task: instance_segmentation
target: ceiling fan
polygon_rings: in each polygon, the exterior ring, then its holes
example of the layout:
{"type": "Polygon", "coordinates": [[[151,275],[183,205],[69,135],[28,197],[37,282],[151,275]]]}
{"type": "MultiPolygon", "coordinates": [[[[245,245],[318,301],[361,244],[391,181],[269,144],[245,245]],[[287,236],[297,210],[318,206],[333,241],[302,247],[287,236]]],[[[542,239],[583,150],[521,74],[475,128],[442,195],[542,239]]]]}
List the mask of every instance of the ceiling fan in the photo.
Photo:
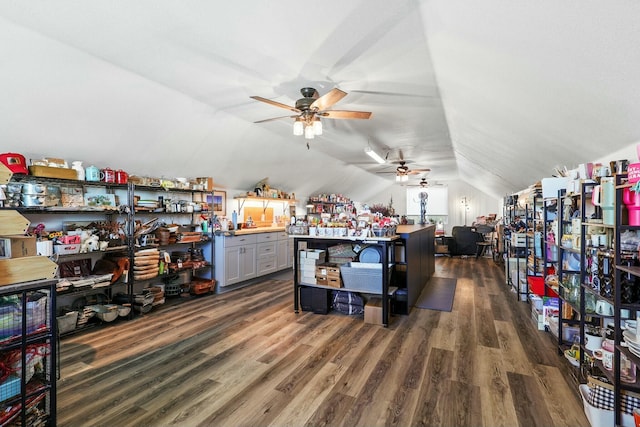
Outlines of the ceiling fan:
{"type": "Polygon", "coordinates": [[[369,119],[372,113],[363,111],[327,110],[333,105],[347,95],[347,93],[337,88],[333,89],[320,97],[316,89],[308,87],[304,87],[300,91],[303,97],[296,101],[295,106],[291,106],[258,96],[252,96],[250,98],[263,102],[294,112],[295,115],[284,116],[261,120],[253,123],[260,123],[287,118],[295,118],[293,130],[294,135],[304,135],[306,139],[312,139],[317,135],[322,135],[322,124],[319,118],[338,119],[369,119]]]}
{"type": "Polygon", "coordinates": [[[416,184],[405,184],[405,186],[416,187],[426,188],[429,187],[429,183],[425,180],[427,179],[423,177],[424,178],[421,178],[420,182],[416,184]]]}
{"type": "Polygon", "coordinates": [[[429,172],[431,170],[427,168],[421,169],[411,169],[406,165],[407,161],[401,160],[397,162],[400,166],[397,166],[395,171],[383,171],[377,173],[396,173],[396,182],[404,182],[408,181],[408,176],[413,175],[429,172]]]}

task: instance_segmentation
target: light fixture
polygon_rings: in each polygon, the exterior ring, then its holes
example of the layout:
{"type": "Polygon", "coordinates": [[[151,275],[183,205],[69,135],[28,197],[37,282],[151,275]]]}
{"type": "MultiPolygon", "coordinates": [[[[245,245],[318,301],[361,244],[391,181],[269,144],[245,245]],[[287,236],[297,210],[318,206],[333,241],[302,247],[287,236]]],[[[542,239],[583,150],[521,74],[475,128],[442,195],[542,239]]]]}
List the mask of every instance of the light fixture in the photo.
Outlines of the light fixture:
{"type": "Polygon", "coordinates": [[[316,136],[322,135],[323,131],[323,127],[320,118],[312,114],[303,114],[295,119],[293,129],[293,134],[297,136],[304,135],[305,139],[312,139],[316,136]]]}
{"type": "Polygon", "coordinates": [[[372,148],[368,146],[364,148],[365,153],[375,160],[377,162],[381,164],[385,164],[385,160],[372,149],[372,148]]]}
{"type": "Polygon", "coordinates": [[[315,117],[315,118],[313,122],[313,126],[314,134],[320,136],[318,135],[322,135],[323,131],[323,127],[319,117],[315,117]]]}
{"type": "Polygon", "coordinates": [[[305,127],[304,131],[304,135],[305,139],[314,139],[315,135],[314,128],[312,124],[306,124],[305,127]]]}
{"type": "Polygon", "coordinates": [[[408,180],[408,175],[404,174],[402,174],[398,173],[397,175],[396,173],[396,182],[407,182],[408,180]]]}
{"type": "Polygon", "coordinates": [[[461,206],[464,212],[464,224],[466,227],[467,219],[467,213],[470,209],[470,206],[469,201],[465,195],[461,200],[461,206]]]}

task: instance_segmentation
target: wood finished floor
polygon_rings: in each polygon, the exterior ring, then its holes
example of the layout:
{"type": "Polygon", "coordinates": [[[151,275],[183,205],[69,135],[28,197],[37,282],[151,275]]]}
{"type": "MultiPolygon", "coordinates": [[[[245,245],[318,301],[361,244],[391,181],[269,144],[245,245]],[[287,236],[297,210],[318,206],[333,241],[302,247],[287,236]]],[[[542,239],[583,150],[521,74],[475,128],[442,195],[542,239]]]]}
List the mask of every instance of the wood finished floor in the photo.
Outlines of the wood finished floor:
{"type": "Polygon", "coordinates": [[[436,258],[436,276],[458,278],[453,310],[449,312],[413,309],[409,316],[394,316],[389,328],[365,324],[362,319],[336,314],[293,313],[292,281],[274,279],[230,293],[196,298],[146,316],[64,338],[61,344],[61,378],[58,384],[58,426],[436,426],[588,426],[579,398],[560,372],[565,362],[557,353],[548,336],[534,328],[527,303],[519,303],[505,287],[503,271],[489,259],[436,258]]]}

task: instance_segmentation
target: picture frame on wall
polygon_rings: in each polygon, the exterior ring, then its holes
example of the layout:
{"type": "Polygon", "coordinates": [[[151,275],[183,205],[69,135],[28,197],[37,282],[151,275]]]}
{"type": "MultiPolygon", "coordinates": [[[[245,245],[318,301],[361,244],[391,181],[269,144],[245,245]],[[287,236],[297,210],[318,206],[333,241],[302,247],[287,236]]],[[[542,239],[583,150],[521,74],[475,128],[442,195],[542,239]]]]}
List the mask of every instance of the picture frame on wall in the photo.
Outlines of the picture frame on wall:
{"type": "Polygon", "coordinates": [[[209,204],[210,204],[215,215],[222,217],[226,216],[226,191],[218,190],[214,190],[212,194],[207,196],[207,198],[211,197],[211,200],[208,200],[209,204]]]}

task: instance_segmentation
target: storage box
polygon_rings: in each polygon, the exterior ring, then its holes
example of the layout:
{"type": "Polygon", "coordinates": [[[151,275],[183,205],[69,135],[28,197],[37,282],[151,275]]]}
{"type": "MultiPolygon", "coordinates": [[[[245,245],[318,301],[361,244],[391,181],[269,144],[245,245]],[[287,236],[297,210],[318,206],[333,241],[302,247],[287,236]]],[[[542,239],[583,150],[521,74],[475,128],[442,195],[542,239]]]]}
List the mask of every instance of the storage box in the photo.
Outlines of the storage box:
{"type": "Polygon", "coordinates": [[[544,178],[541,180],[542,190],[542,194],[543,198],[558,198],[558,190],[566,188],[568,180],[568,177],[553,177],[551,178],[544,178]]]}
{"type": "Polygon", "coordinates": [[[35,236],[27,236],[18,235],[14,236],[6,236],[0,237],[0,259],[11,258],[16,258],[33,256],[37,256],[36,244],[36,240],[35,236]]]}
{"type": "Polygon", "coordinates": [[[526,241],[527,237],[526,233],[512,233],[511,236],[511,245],[514,247],[526,247],[526,241]]]}
{"type": "Polygon", "coordinates": [[[530,303],[531,301],[532,309],[542,311],[543,307],[543,298],[537,295],[531,295],[530,293],[529,297],[530,303]]]}
{"type": "Polygon", "coordinates": [[[29,174],[40,177],[56,178],[77,180],[77,173],[76,169],[60,168],[45,166],[29,166],[29,174]]]}
{"type": "Polygon", "coordinates": [[[343,282],[345,288],[351,291],[373,293],[378,294],[382,294],[382,264],[378,263],[363,263],[351,262],[341,266],[340,269],[343,282]]]}
{"type": "Polygon", "coordinates": [[[382,298],[376,297],[371,297],[365,305],[365,310],[364,319],[365,323],[367,323],[379,325],[383,325],[382,318],[382,298]]]}
{"type": "Polygon", "coordinates": [[[342,281],[339,277],[335,277],[319,276],[317,277],[316,278],[316,283],[319,285],[327,286],[337,288],[341,288],[342,286],[342,281]]]}
{"type": "MultiPolygon", "coordinates": [[[[21,302],[13,304],[5,304],[0,306],[0,339],[4,339],[10,337],[22,335],[22,307],[21,302]]],[[[32,333],[46,325],[47,317],[47,296],[34,301],[27,301],[26,326],[27,333],[32,333]]]]}
{"type": "Polygon", "coordinates": [[[322,263],[324,264],[319,264],[315,267],[315,271],[316,277],[340,277],[340,268],[337,264],[333,263],[322,263]]]}
{"type": "Polygon", "coordinates": [[[538,310],[533,304],[532,307],[532,311],[531,313],[532,319],[538,330],[545,330],[544,317],[542,311],[543,310],[538,310]]]}
{"type": "Polygon", "coordinates": [[[71,311],[63,315],[56,318],[57,319],[58,333],[61,334],[69,332],[75,330],[79,313],[78,311],[71,311]]]}
{"type": "Polygon", "coordinates": [[[10,375],[0,386],[0,402],[11,398],[18,395],[21,389],[20,379],[18,376],[10,375]]]}
{"type": "Polygon", "coordinates": [[[325,262],[326,256],[326,252],[325,250],[313,249],[306,249],[308,250],[303,250],[299,251],[300,259],[305,258],[320,260],[321,262],[325,262]]]}
{"type": "Polygon", "coordinates": [[[55,253],[60,255],[75,254],[79,253],[81,244],[72,244],[70,245],[53,245],[54,250],[54,254],[55,253]]]}
{"type": "MultiPolygon", "coordinates": [[[[614,419],[614,411],[600,408],[597,408],[589,403],[589,397],[590,389],[588,385],[580,383],[579,388],[583,403],[584,412],[591,426],[595,427],[604,426],[612,426],[615,424],[614,419]]],[[[634,427],[635,425],[634,419],[632,415],[623,412],[621,415],[621,425],[624,427],[634,427]]]]}
{"type": "Polygon", "coordinates": [[[554,297],[543,297],[543,312],[544,322],[546,326],[550,326],[550,319],[553,318],[557,319],[559,315],[559,302],[558,298],[554,297]]]}
{"type": "Polygon", "coordinates": [[[300,306],[303,311],[311,311],[317,314],[328,314],[330,307],[330,293],[327,289],[310,287],[304,287],[300,287],[300,306]]]}

